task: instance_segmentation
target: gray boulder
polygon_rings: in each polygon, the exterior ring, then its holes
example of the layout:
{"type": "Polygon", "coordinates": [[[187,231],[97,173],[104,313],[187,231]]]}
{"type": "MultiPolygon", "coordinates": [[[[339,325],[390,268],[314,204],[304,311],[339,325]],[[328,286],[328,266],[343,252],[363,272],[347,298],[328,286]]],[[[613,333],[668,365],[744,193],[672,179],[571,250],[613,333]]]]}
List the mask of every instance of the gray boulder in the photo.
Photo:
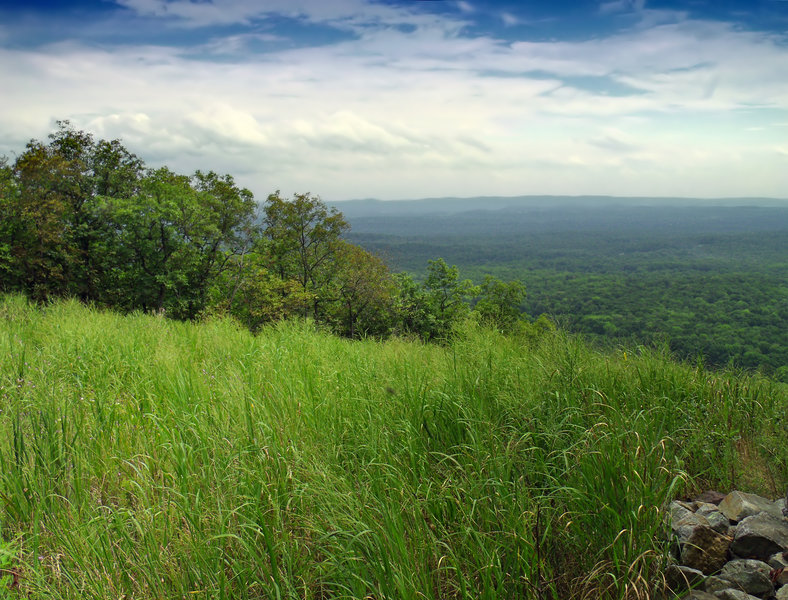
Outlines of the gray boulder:
{"type": "Polygon", "coordinates": [[[735,536],[730,548],[732,553],[740,557],[753,558],[767,562],[774,554],[788,549],[788,520],[775,518],[768,514],[762,513],[745,518],[739,523],[736,530],[735,536]]]}
{"type": "Polygon", "coordinates": [[[729,534],[731,528],[729,520],[719,511],[715,511],[705,515],[710,527],[715,531],[724,535],[729,534]]]}
{"type": "Polygon", "coordinates": [[[757,495],[738,491],[733,491],[726,496],[719,505],[719,509],[726,517],[732,521],[740,521],[750,516],[763,512],[773,513],[777,509],[776,504],[772,501],[757,495]]]}
{"type": "Polygon", "coordinates": [[[726,589],[730,589],[732,585],[730,581],[722,579],[716,576],[708,576],[704,582],[704,590],[709,593],[715,593],[722,590],[726,589]]]}
{"type": "Polygon", "coordinates": [[[697,501],[693,504],[695,504],[696,508],[694,512],[705,516],[711,512],[719,512],[719,508],[716,504],[710,503],[697,501]]]}
{"type": "Polygon", "coordinates": [[[683,503],[678,501],[672,501],[668,507],[668,515],[671,526],[680,520],[692,514],[694,512],[683,503]]]}
{"type": "Polygon", "coordinates": [[[692,512],[686,503],[674,501],[669,506],[670,528],[681,546],[692,536],[695,529],[699,527],[711,527],[707,518],[692,512]]]}
{"type": "Polygon", "coordinates": [[[686,566],[673,564],[667,567],[665,574],[665,578],[668,589],[674,592],[679,592],[688,590],[699,586],[704,580],[704,574],[700,571],[686,566]]]}
{"type": "Polygon", "coordinates": [[[711,503],[709,504],[719,505],[726,495],[717,491],[711,490],[705,491],[695,498],[695,502],[711,503]]]}
{"type": "Polygon", "coordinates": [[[684,600],[718,600],[717,597],[710,593],[698,590],[694,590],[684,597],[684,600]]]}
{"type": "Polygon", "coordinates": [[[723,600],[759,600],[758,598],[739,590],[731,589],[725,589],[714,594],[718,599],[723,600]]]}
{"type": "Polygon", "coordinates": [[[771,569],[768,564],[760,561],[748,559],[737,559],[727,563],[722,569],[719,575],[720,578],[731,582],[731,588],[740,590],[756,596],[768,596],[774,593],[774,589],[770,577],[771,569]]]}

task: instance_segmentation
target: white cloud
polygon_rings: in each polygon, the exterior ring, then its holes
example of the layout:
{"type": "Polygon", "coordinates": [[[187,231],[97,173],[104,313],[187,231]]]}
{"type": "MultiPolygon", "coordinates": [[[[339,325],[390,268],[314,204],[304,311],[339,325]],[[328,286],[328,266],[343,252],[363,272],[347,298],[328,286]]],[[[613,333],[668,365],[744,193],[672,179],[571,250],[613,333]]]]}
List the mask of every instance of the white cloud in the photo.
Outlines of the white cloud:
{"type": "Polygon", "coordinates": [[[235,55],[248,52],[249,45],[255,42],[282,43],[287,41],[285,37],[279,35],[266,33],[244,33],[215,38],[195,49],[211,54],[220,55],[235,55]]]}
{"type": "MultiPolygon", "coordinates": [[[[620,34],[604,39],[581,42],[558,42],[551,44],[523,43],[515,44],[514,53],[526,69],[540,69],[566,76],[608,76],[621,83],[648,93],[642,99],[598,97],[602,110],[617,110],[631,104],[638,105],[645,111],[649,104],[653,110],[674,110],[684,108],[707,110],[720,110],[753,105],[765,105],[788,109],[788,80],[778,75],[787,56],[782,40],[754,32],[738,31],[724,24],[697,22],[685,22],[679,24],[659,26],[643,32],[620,34]]],[[[573,110],[582,108],[565,104],[565,108],[573,110]]]]}
{"type": "MultiPolygon", "coordinates": [[[[260,197],[277,188],[286,193],[309,190],[330,199],[372,196],[387,198],[439,195],[574,193],[722,195],[784,195],[784,146],[743,131],[768,121],[749,115],[755,105],[788,111],[788,82],[782,76],[786,59],[785,40],[719,23],[682,20],[586,41],[520,42],[511,44],[492,37],[462,35],[462,21],[351,0],[323,3],[271,1],[265,4],[313,20],[354,22],[358,37],[318,48],[283,49],[260,54],[248,51],[249,43],[281,33],[252,31],[202,42],[195,54],[171,47],[119,45],[102,48],[70,42],[32,50],[0,49],[0,81],[4,82],[4,105],[13,108],[0,113],[0,153],[21,150],[28,137],[45,137],[55,118],[67,118],[100,137],[119,138],[153,165],[166,164],[177,170],[211,169],[232,173],[260,197]],[[640,89],[640,94],[613,96],[593,89],[596,77],[640,89]],[[407,33],[385,25],[409,21],[417,28],[407,33]],[[206,52],[223,54],[221,62],[193,58],[206,52]],[[528,78],[521,74],[531,71],[548,72],[554,77],[528,78]]],[[[259,3],[225,0],[205,3],[123,0],[141,14],[163,16],[170,10],[192,25],[209,22],[220,7],[228,23],[260,18],[259,3]]]]}
{"type": "MultiPolygon", "coordinates": [[[[140,16],[170,19],[173,23],[187,27],[202,27],[233,24],[246,24],[276,16],[300,19],[308,22],[330,24],[336,27],[355,29],[361,26],[406,24],[421,25],[436,20],[424,11],[415,9],[419,3],[413,3],[411,7],[388,5],[367,0],[266,0],[262,2],[255,0],[205,0],[197,2],[190,0],[115,0],[118,4],[140,16]]],[[[458,7],[462,10],[471,6],[462,2],[458,7]]]]}
{"type": "Polygon", "coordinates": [[[505,27],[517,26],[516,25],[520,24],[520,19],[512,14],[507,12],[501,13],[501,19],[505,27]]]}
{"type": "Polygon", "coordinates": [[[592,139],[588,143],[593,147],[617,154],[631,154],[636,153],[641,150],[641,146],[636,139],[624,132],[616,128],[610,128],[601,135],[592,139]]]}
{"type": "Polygon", "coordinates": [[[645,0],[609,0],[611,1],[602,2],[599,7],[599,11],[604,14],[633,11],[642,11],[645,7],[645,0]]]}

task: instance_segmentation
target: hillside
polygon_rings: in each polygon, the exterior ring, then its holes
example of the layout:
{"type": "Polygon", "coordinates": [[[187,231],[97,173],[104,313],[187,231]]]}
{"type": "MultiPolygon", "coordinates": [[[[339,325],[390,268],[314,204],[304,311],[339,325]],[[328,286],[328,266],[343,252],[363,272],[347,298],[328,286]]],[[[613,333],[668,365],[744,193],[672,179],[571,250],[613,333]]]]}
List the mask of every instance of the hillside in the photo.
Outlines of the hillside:
{"type": "Polygon", "coordinates": [[[62,301],[37,309],[16,295],[0,300],[0,344],[7,359],[0,363],[0,474],[2,535],[13,555],[4,573],[16,576],[20,598],[97,598],[622,598],[653,592],[665,555],[662,507],[668,499],[705,487],[738,488],[774,495],[788,482],[788,447],[784,444],[788,399],[785,386],[728,372],[709,373],[650,350],[600,353],[559,332],[526,330],[517,338],[469,325],[446,347],[394,338],[384,342],[346,340],[318,331],[306,321],[287,321],[263,328],[257,336],[227,320],[186,323],[137,314],[124,317],[62,301]]]}

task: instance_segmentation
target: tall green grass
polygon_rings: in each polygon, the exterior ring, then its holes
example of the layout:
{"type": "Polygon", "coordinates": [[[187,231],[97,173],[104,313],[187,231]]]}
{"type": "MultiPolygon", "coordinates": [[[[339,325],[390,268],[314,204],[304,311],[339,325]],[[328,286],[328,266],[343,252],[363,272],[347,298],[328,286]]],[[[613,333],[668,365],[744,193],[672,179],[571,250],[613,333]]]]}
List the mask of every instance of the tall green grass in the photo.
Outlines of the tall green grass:
{"type": "Polygon", "coordinates": [[[773,493],[788,481],[786,387],[736,373],[711,373],[672,361],[662,352],[600,354],[562,333],[515,339],[470,325],[446,348],[402,340],[349,342],[320,332],[308,323],[284,323],[253,336],[228,321],[187,324],[141,315],[123,317],[65,302],[35,309],[16,296],[0,301],[0,521],[3,539],[14,548],[13,567],[20,575],[18,592],[32,598],[306,598],[442,599],[447,598],[636,598],[655,594],[665,556],[662,508],[672,498],[705,485],[773,493]]]}

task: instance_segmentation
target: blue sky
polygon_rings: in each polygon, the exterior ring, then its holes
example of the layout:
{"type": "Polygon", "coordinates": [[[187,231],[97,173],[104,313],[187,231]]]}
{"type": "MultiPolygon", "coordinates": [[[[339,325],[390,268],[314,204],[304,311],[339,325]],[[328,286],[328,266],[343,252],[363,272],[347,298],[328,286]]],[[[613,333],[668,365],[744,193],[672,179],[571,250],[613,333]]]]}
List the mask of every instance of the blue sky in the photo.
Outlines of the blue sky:
{"type": "Polygon", "coordinates": [[[102,138],[119,138],[152,166],[166,165],[187,173],[199,168],[231,173],[260,198],[279,188],[285,194],[310,191],[328,200],[371,197],[387,199],[445,196],[552,194],[788,197],[788,0],[651,1],[647,0],[510,1],[444,0],[87,0],[0,2],[0,153],[12,158],[31,137],[44,138],[61,118],[102,138]]]}

